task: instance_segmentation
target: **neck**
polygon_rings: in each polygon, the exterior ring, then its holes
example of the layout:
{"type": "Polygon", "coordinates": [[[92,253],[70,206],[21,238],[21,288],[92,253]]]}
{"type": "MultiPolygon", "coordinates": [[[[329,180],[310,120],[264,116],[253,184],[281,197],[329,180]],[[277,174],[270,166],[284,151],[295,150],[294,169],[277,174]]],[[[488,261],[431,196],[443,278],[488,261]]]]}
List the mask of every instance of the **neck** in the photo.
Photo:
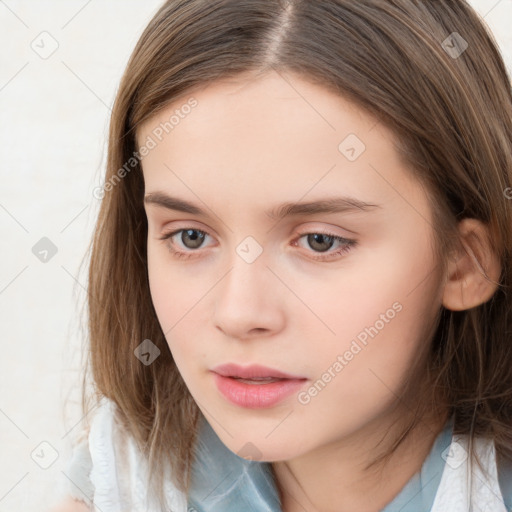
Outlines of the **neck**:
{"type": "Polygon", "coordinates": [[[365,467],[382,451],[376,452],[375,447],[381,440],[383,432],[389,432],[382,443],[386,449],[391,446],[403,424],[393,426],[380,417],[352,434],[340,438],[291,460],[276,462],[272,465],[282,505],[283,512],[351,512],[355,510],[362,512],[378,512],[393,500],[413,475],[419,471],[435,440],[447,420],[447,414],[442,417],[422,421],[407,437],[385,462],[370,468],[365,467]]]}

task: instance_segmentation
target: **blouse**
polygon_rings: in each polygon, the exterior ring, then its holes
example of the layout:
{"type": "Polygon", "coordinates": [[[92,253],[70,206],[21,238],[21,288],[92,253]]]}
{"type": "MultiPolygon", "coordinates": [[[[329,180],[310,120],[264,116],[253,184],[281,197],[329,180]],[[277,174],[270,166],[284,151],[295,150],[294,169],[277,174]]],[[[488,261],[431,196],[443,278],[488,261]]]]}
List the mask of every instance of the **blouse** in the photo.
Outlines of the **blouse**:
{"type": "MultiPolygon", "coordinates": [[[[494,442],[483,438],[475,439],[476,449],[487,472],[483,473],[477,464],[473,464],[473,489],[470,497],[468,484],[469,472],[468,439],[466,435],[453,435],[453,420],[451,417],[436,438],[430,451],[421,468],[381,512],[512,512],[512,462],[502,463],[498,470],[494,442]]],[[[144,485],[148,467],[145,459],[136,447],[134,441],[116,420],[116,404],[104,397],[91,422],[90,429],[75,447],[64,472],[66,479],[60,483],[66,494],[96,507],[103,512],[162,512],[144,485]]],[[[192,468],[191,485],[188,496],[176,488],[170,479],[165,481],[164,489],[167,502],[166,512],[221,512],[260,511],[281,512],[278,491],[268,462],[247,460],[231,452],[218,437],[202,414],[197,445],[198,455],[192,468]]]]}

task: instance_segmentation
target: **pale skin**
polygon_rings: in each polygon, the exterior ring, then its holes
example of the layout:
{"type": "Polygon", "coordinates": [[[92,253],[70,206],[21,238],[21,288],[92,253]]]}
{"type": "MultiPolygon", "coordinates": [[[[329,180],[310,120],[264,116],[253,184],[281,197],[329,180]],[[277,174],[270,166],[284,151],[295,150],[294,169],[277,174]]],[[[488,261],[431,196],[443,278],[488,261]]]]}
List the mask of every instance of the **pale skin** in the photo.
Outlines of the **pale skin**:
{"type": "Polygon", "coordinates": [[[260,79],[222,81],[200,89],[164,109],[138,129],[140,145],[192,95],[199,104],[143,158],[145,194],[160,192],[188,201],[204,210],[207,215],[184,213],[146,202],[148,225],[148,271],[153,303],[178,369],[201,410],[221,440],[234,454],[249,441],[257,447],[263,460],[273,463],[284,512],[377,512],[394,499],[410,478],[419,470],[446,418],[425,418],[410,440],[396,451],[385,471],[364,471],[363,466],[376,454],[372,447],[391,426],[390,410],[413,356],[425,340],[423,335],[440,305],[455,310],[468,309],[489,300],[496,288],[472,265],[474,254],[494,282],[499,278],[499,264],[486,241],[486,227],[471,218],[460,223],[460,232],[469,251],[452,257],[446,275],[440,275],[432,248],[432,212],[424,189],[399,158],[390,132],[380,123],[344,99],[295,75],[271,73],[260,79]],[[372,326],[397,301],[402,307],[310,402],[302,405],[295,394],[270,409],[245,409],[228,402],[218,391],[209,370],[220,363],[261,364],[307,378],[306,390],[321,377],[365,327],[372,326]],[[367,211],[302,214],[276,221],[263,212],[283,202],[305,202],[345,195],[379,206],[367,211]],[[350,134],[355,134],[367,148],[355,161],[349,161],[338,146],[350,134]],[[235,250],[250,235],[263,251],[249,264],[235,250]],[[335,254],[345,244],[327,239],[317,245],[304,234],[326,233],[358,242],[341,254],[335,254]],[[178,229],[197,230],[206,234],[200,246],[183,231],[164,241],[158,238],[178,229]],[[169,247],[190,255],[189,259],[177,258],[169,247]]]}

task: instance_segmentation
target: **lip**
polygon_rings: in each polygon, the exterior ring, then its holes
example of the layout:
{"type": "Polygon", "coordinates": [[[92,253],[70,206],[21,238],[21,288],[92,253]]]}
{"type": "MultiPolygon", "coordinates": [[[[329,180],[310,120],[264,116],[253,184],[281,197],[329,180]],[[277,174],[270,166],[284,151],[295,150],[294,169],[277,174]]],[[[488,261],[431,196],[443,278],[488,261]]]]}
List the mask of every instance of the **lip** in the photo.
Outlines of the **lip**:
{"type": "Polygon", "coordinates": [[[241,407],[253,409],[269,408],[277,404],[292,394],[298,392],[301,387],[303,387],[307,379],[293,379],[283,378],[275,382],[260,384],[250,384],[239,381],[233,377],[225,376],[213,372],[213,376],[217,387],[224,397],[232,403],[241,407]]]}
{"type": "Polygon", "coordinates": [[[234,363],[228,363],[215,366],[212,370],[216,386],[225,398],[236,405],[247,408],[255,409],[273,406],[300,389],[308,379],[302,376],[293,375],[279,370],[256,364],[241,366],[234,363]],[[250,384],[239,381],[234,377],[249,379],[271,377],[280,379],[279,381],[259,384],[250,384]]]}
{"type": "Polygon", "coordinates": [[[304,380],[306,377],[289,374],[279,370],[255,364],[247,366],[242,366],[232,363],[228,363],[226,364],[219,365],[210,370],[217,374],[226,377],[236,377],[248,379],[260,377],[272,377],[284,379],[299,380],[304,380]]]}

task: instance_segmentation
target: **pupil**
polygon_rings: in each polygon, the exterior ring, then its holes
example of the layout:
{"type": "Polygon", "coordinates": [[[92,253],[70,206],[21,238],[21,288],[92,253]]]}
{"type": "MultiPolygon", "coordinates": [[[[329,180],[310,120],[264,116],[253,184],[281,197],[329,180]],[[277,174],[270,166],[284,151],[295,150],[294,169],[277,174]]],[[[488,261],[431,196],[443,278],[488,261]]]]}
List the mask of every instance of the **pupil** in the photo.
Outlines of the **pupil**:
{"type": "Polygon", "coordinates": [[[191,248],[196,248],[200,246],[204,238],[204,233],[200,233],[198,230],[194,230],[190,229],[191,230],[187,230],[183,231],[182,236],[182,241],[186,247],[191,248]],[[185,237],[187,237],[192,240],[191,246],[185,239],[185,237]],[[196,236],[192,235],[196,232],[196,236]]]}
{"type": "Polygon", "coordinates": [[[333,239],[332,237],[327,235],[321,234],[309,234],[308,237],[308,242],[312,248],[317,249],[321,252],[324,252],[328,250],[332,247],[333,239]],[[322,244],[326,244],[327,242],[328,247],[322,246],[322,244]],[[320,245],[320,247],[317,246],[320,245]]]}

